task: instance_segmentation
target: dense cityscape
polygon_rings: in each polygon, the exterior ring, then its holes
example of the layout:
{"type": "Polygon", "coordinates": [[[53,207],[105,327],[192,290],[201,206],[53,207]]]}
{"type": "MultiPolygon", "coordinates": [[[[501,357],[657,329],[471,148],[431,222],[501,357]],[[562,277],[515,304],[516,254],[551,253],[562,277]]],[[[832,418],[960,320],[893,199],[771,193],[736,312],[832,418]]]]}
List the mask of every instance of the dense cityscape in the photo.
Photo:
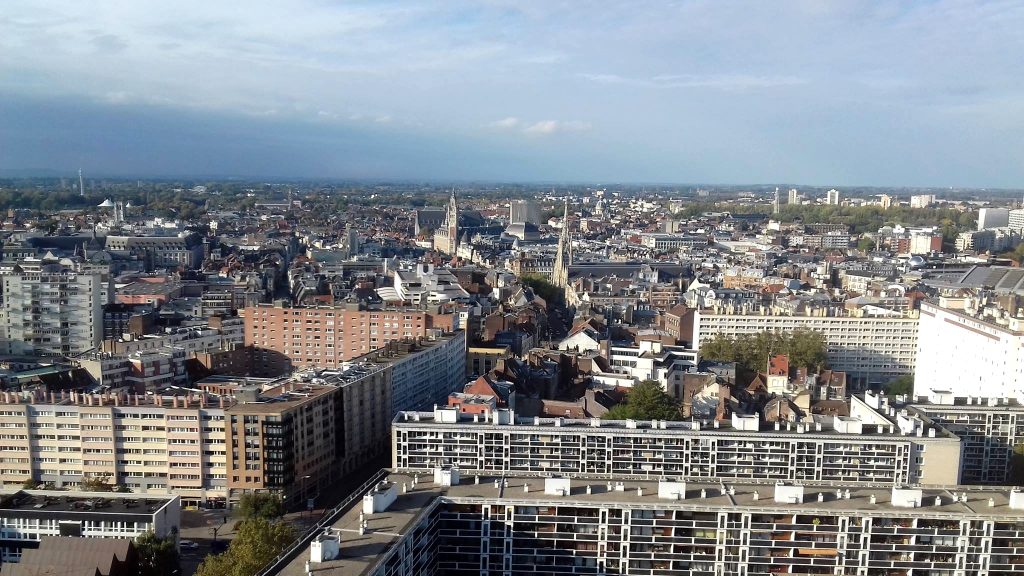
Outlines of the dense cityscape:
{"type": "Polygon", "coordinates": [[[685,187],[169,182],[70,178],[4,180],[1,341],[0,476],[5,492],[1,513],[4,570],[49,562],[64,537],[114,539],[97,553],[124,560],[166,558],[147,575],[177,563],[188,574],[467,574],[486,570],[517,574],[1018,573],[1024,569],[1024,491],[1024,413],[1021,243],[1024,210],[1010,192],[777,187],[685,187]],[[127,537],[150,539],[127,557],[116,547],[127,537]],[[55,197],[70,208],[52,210],[36,203],[55,197]]]}
{"type": "Polygon", "coordinates": [[[3,0],[0,26],[0,576],[1024,576],[1024,51],[1024,0],[707,1],[353,0],[106,2],[3,0]]]}

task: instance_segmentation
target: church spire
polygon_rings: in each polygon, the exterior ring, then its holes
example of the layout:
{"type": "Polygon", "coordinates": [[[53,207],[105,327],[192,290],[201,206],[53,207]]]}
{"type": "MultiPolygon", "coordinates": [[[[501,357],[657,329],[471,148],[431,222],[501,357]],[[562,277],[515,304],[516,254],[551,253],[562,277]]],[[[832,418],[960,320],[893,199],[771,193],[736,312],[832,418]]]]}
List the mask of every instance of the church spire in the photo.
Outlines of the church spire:
{"type": "Polygon", "coordinates": [[[552,276],[552,281],[557,287],[565,289],[568,285],[569,277],[568,268],[572,260],[568,199],[566,199],[562,224],[552,276]]]}

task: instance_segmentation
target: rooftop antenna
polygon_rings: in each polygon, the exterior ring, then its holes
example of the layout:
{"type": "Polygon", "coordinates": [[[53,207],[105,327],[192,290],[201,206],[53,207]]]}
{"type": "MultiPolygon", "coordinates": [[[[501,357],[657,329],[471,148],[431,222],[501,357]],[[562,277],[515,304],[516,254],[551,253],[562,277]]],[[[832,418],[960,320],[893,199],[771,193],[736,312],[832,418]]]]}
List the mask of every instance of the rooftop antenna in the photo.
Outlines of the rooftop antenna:
{"type": "Polygon", "coordinates": [[[82,170],[80,167],[78,170],[79,184],[80,196],[84,196],[84,186],[83,179],[82,170]]]}

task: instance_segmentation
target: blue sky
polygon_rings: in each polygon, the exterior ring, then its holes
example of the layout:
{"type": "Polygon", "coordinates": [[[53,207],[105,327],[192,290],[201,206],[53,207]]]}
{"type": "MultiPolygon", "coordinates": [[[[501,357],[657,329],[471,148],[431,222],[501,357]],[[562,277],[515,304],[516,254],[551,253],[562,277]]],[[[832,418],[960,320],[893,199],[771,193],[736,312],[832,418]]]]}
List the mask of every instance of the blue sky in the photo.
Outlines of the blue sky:
{"type": "Polygon", "coordinates": [[[105,2],[5,0],[0,16],[0,168],[41,168],[111,174],[230,174],[258,176],[737,183],[793,182],[824,185],[853,185],[1022,187],[1024,170],[1024,2],[888,2],[800,0],[781,2],[569,2],[549,1],[339,2],[304,0],[285,2],[105,2]]]}

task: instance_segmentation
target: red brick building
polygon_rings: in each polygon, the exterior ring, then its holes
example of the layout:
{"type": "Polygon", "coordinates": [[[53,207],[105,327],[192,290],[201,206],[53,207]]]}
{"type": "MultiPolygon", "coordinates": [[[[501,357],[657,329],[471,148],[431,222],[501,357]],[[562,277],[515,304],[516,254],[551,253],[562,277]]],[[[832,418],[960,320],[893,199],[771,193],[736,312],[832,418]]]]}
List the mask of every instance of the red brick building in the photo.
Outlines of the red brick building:
{"type": "Polygon", "coordinates": [[[245,322],[245,345],[253,347],[253,369],[255,374],[270,375],[282,374],[297,366],[339,367],[343,363],[380,348],[390,341],[427,336],[433,329],[448,333],[454,329],[455,315],[436,309],[430,310],[403,308],[365,309],[356,304],[328,306],[293,307],[280,304],[261,304],[239,311],[245,322]]]}

